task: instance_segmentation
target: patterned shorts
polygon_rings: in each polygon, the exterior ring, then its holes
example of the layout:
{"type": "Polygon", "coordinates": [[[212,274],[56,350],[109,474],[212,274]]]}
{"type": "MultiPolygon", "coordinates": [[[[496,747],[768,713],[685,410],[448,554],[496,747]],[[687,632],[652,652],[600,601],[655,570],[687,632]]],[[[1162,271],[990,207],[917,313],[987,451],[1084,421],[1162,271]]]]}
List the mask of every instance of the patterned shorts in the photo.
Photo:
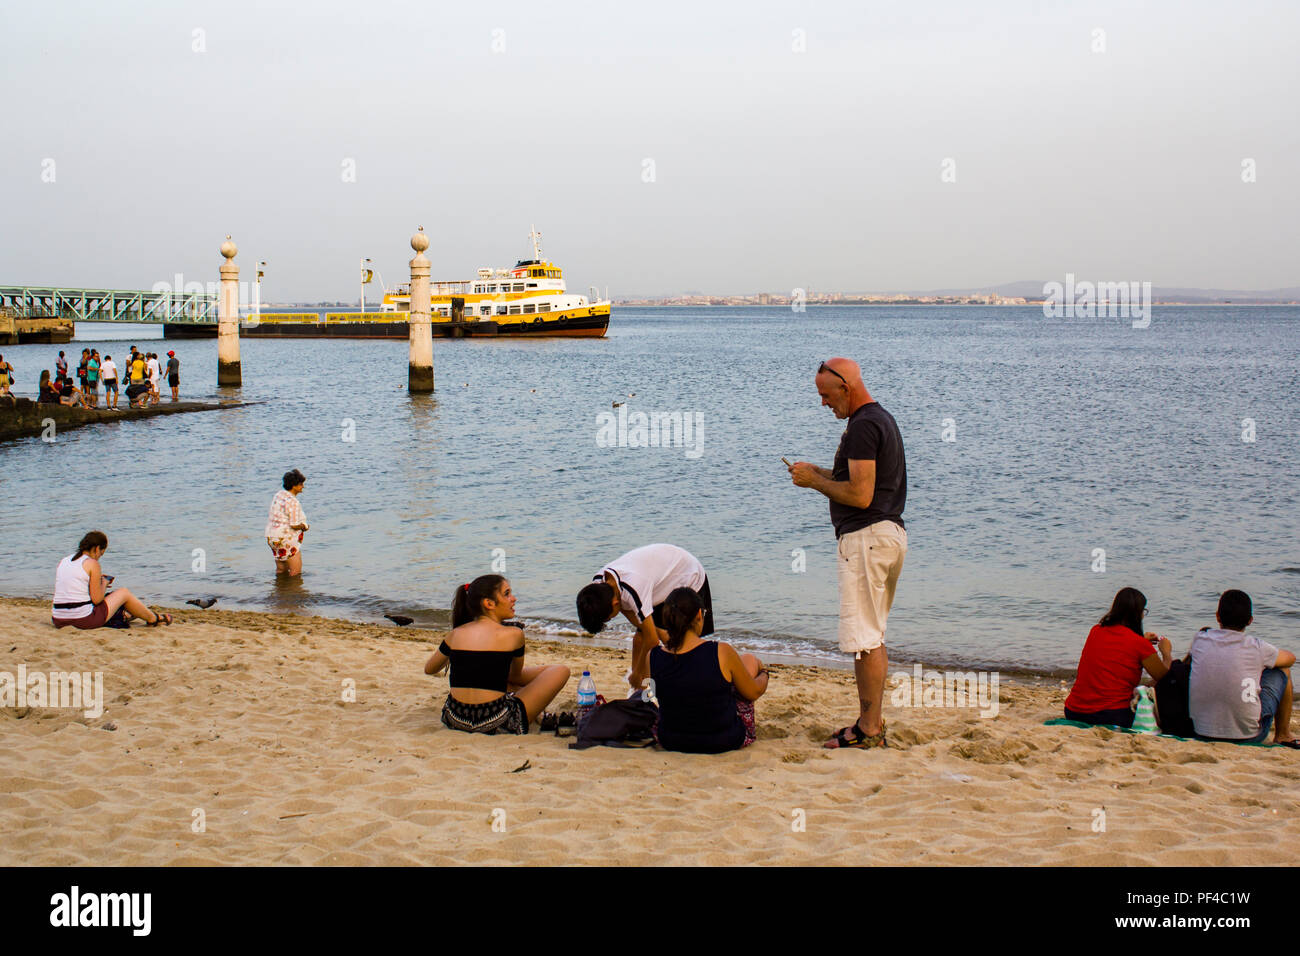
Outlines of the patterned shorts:
{"type": "Polygon", "coordinates": [[[469,704],[458,701],[449,694],[442,712],[442,723],[449,728],[466,732],[492,734],[503,733],[520,735],[529,733],[529,721],[524,703],[513,694],[507,693],[500,698],[485,703],[469,704]]]}
{"type": "MultiPolygon", "coordinates": [[[[268,544],[272,551],[274,556],[277,561],[286,561],[293,556],[299,553],[299,547],[291,541],[287,543],[282,541],[278,542],[272,541],[268,538],[268,544]]],[[[300,544],[303,541],[304,535],[303,531],[298,533],[297,540],[300,544]]]]}
{"type": "Polygon", "coordinates": [[[756,739],[755,706],[753,702],[745,700],[736,695],[736,709],[746,730],[745,737],[742,747],[748,746],[754,743],[756,739]]]}

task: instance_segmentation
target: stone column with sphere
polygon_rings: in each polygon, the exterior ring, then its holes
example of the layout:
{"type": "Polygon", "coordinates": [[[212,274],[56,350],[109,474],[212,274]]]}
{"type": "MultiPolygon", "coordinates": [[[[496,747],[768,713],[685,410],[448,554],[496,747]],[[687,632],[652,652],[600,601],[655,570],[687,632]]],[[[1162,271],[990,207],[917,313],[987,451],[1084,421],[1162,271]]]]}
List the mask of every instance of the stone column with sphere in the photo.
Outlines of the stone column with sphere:
{"type": "Polygon", "coordinates": [[[233,261],[238,248],[228,234],[220,250],[226,260],[220,268],[220,290],[218,304],[218,386],[241,386],[242,381],[239,336],[239,297],[238,284],[239,268],[233,261]]]}
{"type": "Polygon", "coordinates": [[[410,294],[408,318],[409,336],[409,368],[408,385],[410,393],[426,393],[434,391],[433,351],[431,317],[430,262],[424,253],[430,243],[421,226],[411,240],[411,246],[417,254],[410,261],[410,294]]]}

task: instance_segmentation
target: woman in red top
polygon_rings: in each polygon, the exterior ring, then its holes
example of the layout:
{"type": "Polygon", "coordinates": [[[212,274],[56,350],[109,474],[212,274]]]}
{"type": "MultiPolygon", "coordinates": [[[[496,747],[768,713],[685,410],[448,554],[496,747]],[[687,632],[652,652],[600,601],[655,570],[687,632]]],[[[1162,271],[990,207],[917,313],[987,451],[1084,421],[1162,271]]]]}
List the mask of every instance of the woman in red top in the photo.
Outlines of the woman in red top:
{"type": "Polygon", "coordinates": [[[1142,633],[1142,621],[1147,609],[1145,596],[1135,588],[1125,587],[1118,592],[1109,611],[1089,633],[1080,658],[1075,682],[1065,702],[1064,712],[1067,719],[1088,723],[1131,727],[1133,720],[1132,697],[1144,670],[1157,682],[1166,674],[1172,661],[1172,651],[1170,641],[1152,632],[1142,633]]]}

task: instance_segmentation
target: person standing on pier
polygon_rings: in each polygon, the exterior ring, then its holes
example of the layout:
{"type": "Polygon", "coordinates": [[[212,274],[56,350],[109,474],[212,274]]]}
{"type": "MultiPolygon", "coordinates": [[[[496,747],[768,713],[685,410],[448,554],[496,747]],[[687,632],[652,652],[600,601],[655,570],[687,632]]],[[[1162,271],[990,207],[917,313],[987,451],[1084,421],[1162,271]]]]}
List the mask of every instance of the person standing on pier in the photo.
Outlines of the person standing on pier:
{"type": "Polygon", "coordinates": [[[146,365],[147,369],[150,397],[154,403],[160,402],[160,392],[159,383],[161,375],[161,369],[159,363],[157,353],[148,353],[146,365]]]}
{"type": "Polygon", "coordinates": [[[127,394],[129,405],[137,405],[142,408],[148,407],[148,387],[145,381],[146,365],[143,353],[133,350],[132,356],[129,367],[130,383],[127,389],[127,394]]]}
{"type": "Polygon", "coordinates": [[[300,575],[302,571],[301,545],[309,526],[298,498],[305,484],[305,477],[299,470],[295,469],[282,476],[283,489],[276,494],[272,502],[265,534],[275,560],[277,574],[287,574],[291,577],[300,575]]]}
{"type": "Polygon", "coordinates": [[[906,495],[906,467],[902,440],[895,418],[871,397],[863,382],[859,365],[848,358],[833,358],[821,364],[814,379],[822,404],[847,423],[830,470],[800,461],[788,467],[794,485],[811,488],[827,496],[837,539],[840,600],[839,641],[842,652],[852,653],[861,713],[853,724],[837,731],[824,745],[829,748],[867,748],[887,746],[882,708],[888,661],[884,640],[887,620],[907,549],[907,537],[902,518],[906,495]]]}
{"type": "Polygon", "coordinates": [[[86,365],[86,387],[85,392],[91,408],[98,408],[98,393],[101,368],[98,351],[92,349],[86,365]]]}
{"type": "Polygon", "coordinates": [[[175,356],[175,351],[168,351],[168,362],[166,368],[169,386],[171,390],[173,403],[178,401],[178,391],[180,382],[179,375],[180,362],[175,356]]]}
{"type": "Polygon", "coordinates": [[[2,355],[0,355],[0,396],[2,396],[10,394],[10,387],[14,380],[12,366],[4,360],[2,355]]]}
{"type": "Polygon", "coordinates": [[[101,365],[101,372],[104,382],[106,408],[116,409],[118,398],[118,373],[115,363],[111,360],[111,356],[106,354],[101,365]]]}
{"type": "Polygon", "coordinates": [[[59,351],[56,363],[56,379],[60,379],[66,377],[68,368],[68,364],[65,355],[63,351],[59,351]]]}

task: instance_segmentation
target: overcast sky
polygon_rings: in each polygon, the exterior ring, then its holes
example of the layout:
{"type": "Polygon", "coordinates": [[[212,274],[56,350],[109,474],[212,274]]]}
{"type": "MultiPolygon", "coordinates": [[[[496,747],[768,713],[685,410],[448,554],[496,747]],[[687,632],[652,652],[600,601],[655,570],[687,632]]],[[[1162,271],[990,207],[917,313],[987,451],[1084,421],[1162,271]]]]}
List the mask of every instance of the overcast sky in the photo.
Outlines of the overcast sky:
{"type": "Polygon", "coordinates": [[[358,258],[370,255],[390,285],[406,278],[410,234],[421,224],[430,234],[434,278],[468,278],[478,266],[506,267],[526,253],[531,222],[574,289],[608,285],[611,295],[970,288],[1026,279],[1148,280],[1158,285],[1256,289],[1300,285],[1300,54],[1300,5],[1293,2],[1017,2],[443,3],[83,2],[53,1],[0,7],[0,54],[6,121],[0,156],[0,282],[145,289],[174,277],[215,281],[223,236],[233,234],[245,276],[258,258],[269,262],[262,298],[272,301],[356,298],[358,258]],[[1243,160],[1254,160],[1256,182],[1243,182],[1243,160]]]}

